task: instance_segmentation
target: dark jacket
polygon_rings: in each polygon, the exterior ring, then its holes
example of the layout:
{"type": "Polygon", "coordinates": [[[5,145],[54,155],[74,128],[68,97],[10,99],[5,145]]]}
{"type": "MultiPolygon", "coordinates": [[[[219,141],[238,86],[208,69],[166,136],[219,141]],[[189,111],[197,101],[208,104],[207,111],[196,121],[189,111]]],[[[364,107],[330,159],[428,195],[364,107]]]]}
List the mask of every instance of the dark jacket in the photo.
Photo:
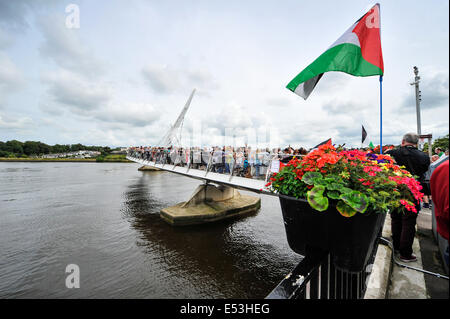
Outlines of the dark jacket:
{"type": "Polygon", "coordinates": [[[398,165],[402,166],[413,175],[418,176],[418,181],[422,183],[424,182],[424,174],[428,169],[430,164],[430,160],[429,156],[415,147],[411,146],[403,146],[396,149],[390,150],[385,153],[392,156],[395,160],[398,165]]]}

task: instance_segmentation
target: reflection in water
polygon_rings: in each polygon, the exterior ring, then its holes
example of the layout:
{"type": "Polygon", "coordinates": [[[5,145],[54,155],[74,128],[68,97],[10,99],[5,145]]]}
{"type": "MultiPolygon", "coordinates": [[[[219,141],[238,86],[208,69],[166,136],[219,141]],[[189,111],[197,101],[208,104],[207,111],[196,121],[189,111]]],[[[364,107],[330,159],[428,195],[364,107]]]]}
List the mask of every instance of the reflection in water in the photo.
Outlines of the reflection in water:
{"type": "MultiPolygon", "coordinates": [[[[292,266],[292,259],[283,266],[283,256],[269,244],[261,244],[253,236],[255,231],[244,224],[251,224],[252,215],[244,218],[223,221],[211,224],[176,227],[170,226],[159,217],[160,210],[169,205],[160,201],[152,195],[151,190],[144,176],[135,183],[130,185],[125,194],[125,207],[123,211],[123,216],[128,219],[133,228],[140,232],[140,240],[138,244],[146,249],[146,253],[159,255],[159,262],[163,263],[172,278],[166,277],[167,283],[176,285],[172,289],[181,288],[186,296],[221,298],[261,298],[268,294],[292,266]],[[185,286],[186,282],[195,284],[191,287],[185,286]]],[[[148,175],[161,173],[147,172],[148,175]]]]}

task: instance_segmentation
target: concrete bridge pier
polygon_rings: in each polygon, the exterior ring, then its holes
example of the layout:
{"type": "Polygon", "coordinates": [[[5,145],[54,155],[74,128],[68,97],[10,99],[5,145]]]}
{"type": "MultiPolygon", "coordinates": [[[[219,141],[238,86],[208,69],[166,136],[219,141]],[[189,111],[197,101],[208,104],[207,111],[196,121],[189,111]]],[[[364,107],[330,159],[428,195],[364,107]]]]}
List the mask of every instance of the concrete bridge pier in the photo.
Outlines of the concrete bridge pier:
{"type": "Polygon", "coordinates": [[[139,169],[138,167],[138,171],[160,171],[160,169],[152,166],[143,165],[143,167],[142,165],[139,169]]]}
{"type": "Polygon", "coordinates": [[[238,190],[232,187],[221,185],[216,186],[212,184],[207,183],[198,186],[189,200],[170,207],[162,209],[160,213],[161,218],[173,226],[181,226],[208,223],[239,216],[251,213],[257,211],[260,207],[260,198],[253,196],[241,194],[238,190]]]}

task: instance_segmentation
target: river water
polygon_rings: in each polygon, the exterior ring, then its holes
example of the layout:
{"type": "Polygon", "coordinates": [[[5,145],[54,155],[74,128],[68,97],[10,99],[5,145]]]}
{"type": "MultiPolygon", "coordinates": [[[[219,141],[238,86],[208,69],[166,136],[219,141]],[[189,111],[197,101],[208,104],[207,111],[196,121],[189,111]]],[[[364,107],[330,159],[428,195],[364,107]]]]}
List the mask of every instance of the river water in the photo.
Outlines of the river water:
{"type": "Polygon", "coordinates": [[[297,264],[301,257],[290,250],[287,243],[278,199],[272,196],[253,194],[261,197],[261,210],[242,218],[210,224],[178,228],[170,226],[159,217],[160,209],[187,200],[200,181],[166,172],[138,172],[139,164],[119,163],[0,163],[0,298],[264,298],[289,271],[297,264]],[[80,288],[66,288],[66,266],[70,264],[77,264],[80,272],[80,288]]]}

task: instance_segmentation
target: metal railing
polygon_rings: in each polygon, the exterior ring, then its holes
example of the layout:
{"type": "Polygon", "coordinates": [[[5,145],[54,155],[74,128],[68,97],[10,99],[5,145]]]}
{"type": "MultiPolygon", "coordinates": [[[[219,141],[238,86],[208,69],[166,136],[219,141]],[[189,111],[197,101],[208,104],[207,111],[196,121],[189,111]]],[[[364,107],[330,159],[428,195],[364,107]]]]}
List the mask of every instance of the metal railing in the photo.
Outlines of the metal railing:
{"type": "MultiPolygon", "coordinates": [[[[155,164],[162,164],[164,165],[170,163],[174,168],[178,166],[190,168],[192,164],[196,164],[202,167],[197,168],[205,171],[205,176],[210,172],[217,172],[216,166],[218,163],[214,161],[213,152],[209,152],[201,151],[201,161],[194,161],[191,153],[188,160],[184,160],[183,154],[176,154],[172,159],[172,155],[166,152],[157,152],[153,153],[149,152],[144,153],[135,151],[127,153],[127,156],[131,158],[143,160],[155,164]]],[[[272,163],[277,160],[279,161],[294,157],[292,154],[274,154],[270,153],[265,155],[263,160],[257,165],[249,163],[246,169],[251,169],[258,165],[259,175],[250,177],[264,180],[266,184],[273,172],[272,169],[272,163]]],[[[242,176],[244,169],[243,165],[237,165],[237,163],[234,159],[229,165],[229,171],[225,173],[224,166],[221,167],[222,172],[219,174],[230,174],[230,182],[233,176],[242,176]]],[[[224,165],[226,162],[220,161],[220,164],[224,165]]],[[[249,160],[244,155],[243,160],[249,160]]],[[[294,155],[298,157],[302,157],[302,155],[294,155]]]]}
{"type": "MultiPolygon", "coordinates": [[[[188,155],[190,159],[185,159],[184,156],[177,154],[172,157],[171,154],[163,152],[158,152],[154,154],[137,152],[129,152],[126,156],[133,158],[155,163],[156,164],[164,164],[169,163],[174,166],[189,167],[193,164],[200,166],[198,169],[204,170],[207,172],[212,171],[217,172],[216,167],[220,163],[223,172],[221,174],[237,175],[242,174],[242,170],[244,170],[243,161],[249,159],[246,157],[242,157],[242,163],[238,165],[238,162],[234,159],[230,162],[218,161],[220,162],[214,161],[214,156],[208,152],[206,153],[202,153],[200,161],[194,161],[193,155],[188,155]],[[225,163],[229,164],[229,171],[225,172],[225,163]]],[[[266,154],[259,164],[253,164],[249,163],[247,167],[250,169],[258,166],[259,173],[258,178],[263,179],[267,182],[268,179],[273,172],[271,170],[272,163],[274,160],[278,160],[294,156],[287,154],[266,154]]]]}
{"type": "Polygon", "coordinates": [[[266,299],[363,299],[366,290],[368,279],[370,275],[377,250],[381,234],[381,230],[366,266],[364,270],[358,273],[350,273],[335,267],[332,262],[332,257],[329,253],[318,256],[305,256],[300,262],[266,297],[266,299]]]}

